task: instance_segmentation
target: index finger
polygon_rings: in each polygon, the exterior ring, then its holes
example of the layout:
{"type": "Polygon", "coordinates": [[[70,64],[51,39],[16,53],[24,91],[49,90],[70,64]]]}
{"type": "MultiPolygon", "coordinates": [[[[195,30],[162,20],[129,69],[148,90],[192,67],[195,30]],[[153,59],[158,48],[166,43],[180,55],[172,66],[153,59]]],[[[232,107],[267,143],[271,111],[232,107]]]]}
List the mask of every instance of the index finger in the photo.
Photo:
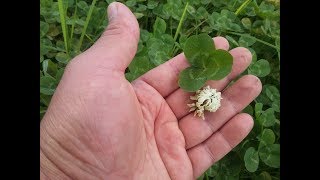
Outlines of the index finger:
{"type": "MultiPolygon", "coordinates": [[[[146,73],[134,81],[143,81],[145,82],[154,88],[164,97],[168,96],[169,95],[177,89],[179,88],[178,83],[177,84],[180,71],[190,66],[183,52],[170,60],[151,70],[146,73]]],[[[215,37],[213,39],[216,49],[221,49],[228,50],[229,48],[229,44],[227,40],[225,38],[221,37],[215,37]]]]}

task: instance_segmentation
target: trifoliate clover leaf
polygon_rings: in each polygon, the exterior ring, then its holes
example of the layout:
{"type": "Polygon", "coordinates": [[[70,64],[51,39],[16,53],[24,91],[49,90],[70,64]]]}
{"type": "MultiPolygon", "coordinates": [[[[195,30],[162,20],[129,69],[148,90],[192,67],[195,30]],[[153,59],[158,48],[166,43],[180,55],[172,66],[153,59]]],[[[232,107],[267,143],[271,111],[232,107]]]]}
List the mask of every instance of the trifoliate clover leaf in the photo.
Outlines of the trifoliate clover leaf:
{"type": "Polygon", "coordinates": [[[189,37],[185,43],[184,48],[184,52],[187,59],[191,66],[180,73],[179,78],[179,86],[183,89],[189,92],[193,92],[200,89],[204,85],[207,80],[219,80],[223,78],[228,75],[231,71],[233,62],[233,58],[231,54],[227,51],[220,49],[216,50],[213,41],[211,37],[206,34],[202,34],[189,37]]]}

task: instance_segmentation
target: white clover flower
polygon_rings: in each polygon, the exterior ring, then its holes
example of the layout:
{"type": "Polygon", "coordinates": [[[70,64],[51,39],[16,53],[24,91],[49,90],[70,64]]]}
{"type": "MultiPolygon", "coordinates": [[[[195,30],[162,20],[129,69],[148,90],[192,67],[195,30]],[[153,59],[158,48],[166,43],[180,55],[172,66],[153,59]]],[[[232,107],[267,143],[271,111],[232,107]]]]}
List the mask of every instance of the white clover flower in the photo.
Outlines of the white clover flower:
{"type": "Polygon", "coordinates": [[[194,100],[197,102],[190,104],[186,104],[191,108],[189,112],[194,111],[194,116],[196,116],[201,117],[204,121],[204,110],[206,110],[210,112],[214,112],[218,110],[218,109],[221,105],[220,102],[222,98],[221,96],[221,92],[217,92],[216,89],[213,89],[209,87],[211,86],[207,86],[200,90],[196,91],[196,92],[195,96],[190,96],[191,101],[192,100],[194,100]]]}

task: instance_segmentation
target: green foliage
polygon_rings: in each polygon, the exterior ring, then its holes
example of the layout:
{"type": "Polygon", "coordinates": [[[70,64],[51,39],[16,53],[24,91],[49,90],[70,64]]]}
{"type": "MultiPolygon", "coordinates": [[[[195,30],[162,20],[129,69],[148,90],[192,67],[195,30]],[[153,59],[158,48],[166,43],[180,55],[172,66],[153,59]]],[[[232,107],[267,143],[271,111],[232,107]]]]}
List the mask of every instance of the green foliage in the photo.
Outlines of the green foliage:
{"type": "Polygon", "coordinates": [[[215,49],[214,44],[211,37],[206,34],[192,35],[185,43],[184,48],[184,52],[187,59],[191,66],[180,73],[179,78],[179,86],[187,91],[193,92],[199,89],[204,85],[207,80],[217,80],[221,79],[227,75],[231,72],[233,59],[232,55],[227,51],[219,49],[217,50],[215,49]]]}
{"type": "MultiPolygon", "coordinates": [[[[207,79],[218,79],[226,74],[230,70],[226,68],[225,74],[220,75],[213,73],[217,64],[210,62],[219,62],[214,59],[217,55],[205,54],[206,48],[215,49],[212,40],[208,38],[198,45],[198,51],[195,44],[188,43],[192,37],[198,37],[202,34],[207,34],[211,37],[218,36],[226,37],[230,45],[230,49],[241,46],[248,48],[253,55],[252,63],[243,74],[254,74],[261,79],[263,86],[261,94],[247,107],[242,111],[251,114],[255,122],[254,128],[246,138],[231,152],[207,170],[200,179],[247,179],[264,180],[279,179],[280,175],[279,169],[280,163],[279,159],[280,139],[280,97],[279,93],[280,73],[279,69],[280,59],[280,9],[279,0],[196,0],[190,1],[182,0],[119,0],[124,3],[133,11],[137,18],[140,26],[140,39],[137,53],[126,71],[126,78],[131,81],[137,78],[149,70],[165,62],[174,56],[184,51],[192,66],[180,74],[180,78],[187,79],[179,82],[192,91],[202,86],[207,79]],[[212,78],[208,78],[208,74],[214,74],[212,78]],[[204,54],[204,56],[197,56],[197,54],[204,54]],[[207,60],[194,60],[198,58],[207,60]]],[[[53,93],[62,76],[65,66],[71,59],[91,46],[100,36],[107,24],[106,7],[115,0],[61,0],[57,1],[49,0],[40,0],[40,119],[45,114],[53,93]]],[[[227,54],[219,53],[223,56],[227,54]]]]}
{"type": "Polygon", "coordinates": [[[250,74],[256,75],[258,77],[263,77],[267,76],[270,72],[270,66],[268,61],[263,59],[259,60],[258,61],[251,64],[248,70],[250,74]]]}
{"type": "Polygon", "coordinates": [[[260,157],[262,161],[266,164],[271,167],[278,168],[280,167],[280,144],[273,144],[269,146],[265,146],[260,149],[259,154],[260,157]]]}
{"type": "Polygon", "coordinates": [[[252,147],[251,147],[247,149],[244,156],[244,160],[246,169],[250,172],[255,172],[257,169],[259,165],[259,156],[257,151],[252,147]]]}

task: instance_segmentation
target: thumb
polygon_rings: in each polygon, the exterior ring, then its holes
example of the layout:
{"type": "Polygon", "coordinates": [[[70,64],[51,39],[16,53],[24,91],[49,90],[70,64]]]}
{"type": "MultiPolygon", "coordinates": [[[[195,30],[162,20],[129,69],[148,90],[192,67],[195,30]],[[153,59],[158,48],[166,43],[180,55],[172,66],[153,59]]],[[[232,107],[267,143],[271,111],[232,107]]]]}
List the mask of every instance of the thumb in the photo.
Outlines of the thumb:
{"type": "Polygon", "coordinates": [[[104,32],[94,45],[89,48],[86,53],[90,54],[90,57],[96,61],[101,65],[107,68],[124,72],[127,67],[134,57],[137,50],[139,39],[139,25],[133,13],[126,6],[118,2],[114,2],[109,5],[108,10],[108,14],[109,24],[104,32]]]}

